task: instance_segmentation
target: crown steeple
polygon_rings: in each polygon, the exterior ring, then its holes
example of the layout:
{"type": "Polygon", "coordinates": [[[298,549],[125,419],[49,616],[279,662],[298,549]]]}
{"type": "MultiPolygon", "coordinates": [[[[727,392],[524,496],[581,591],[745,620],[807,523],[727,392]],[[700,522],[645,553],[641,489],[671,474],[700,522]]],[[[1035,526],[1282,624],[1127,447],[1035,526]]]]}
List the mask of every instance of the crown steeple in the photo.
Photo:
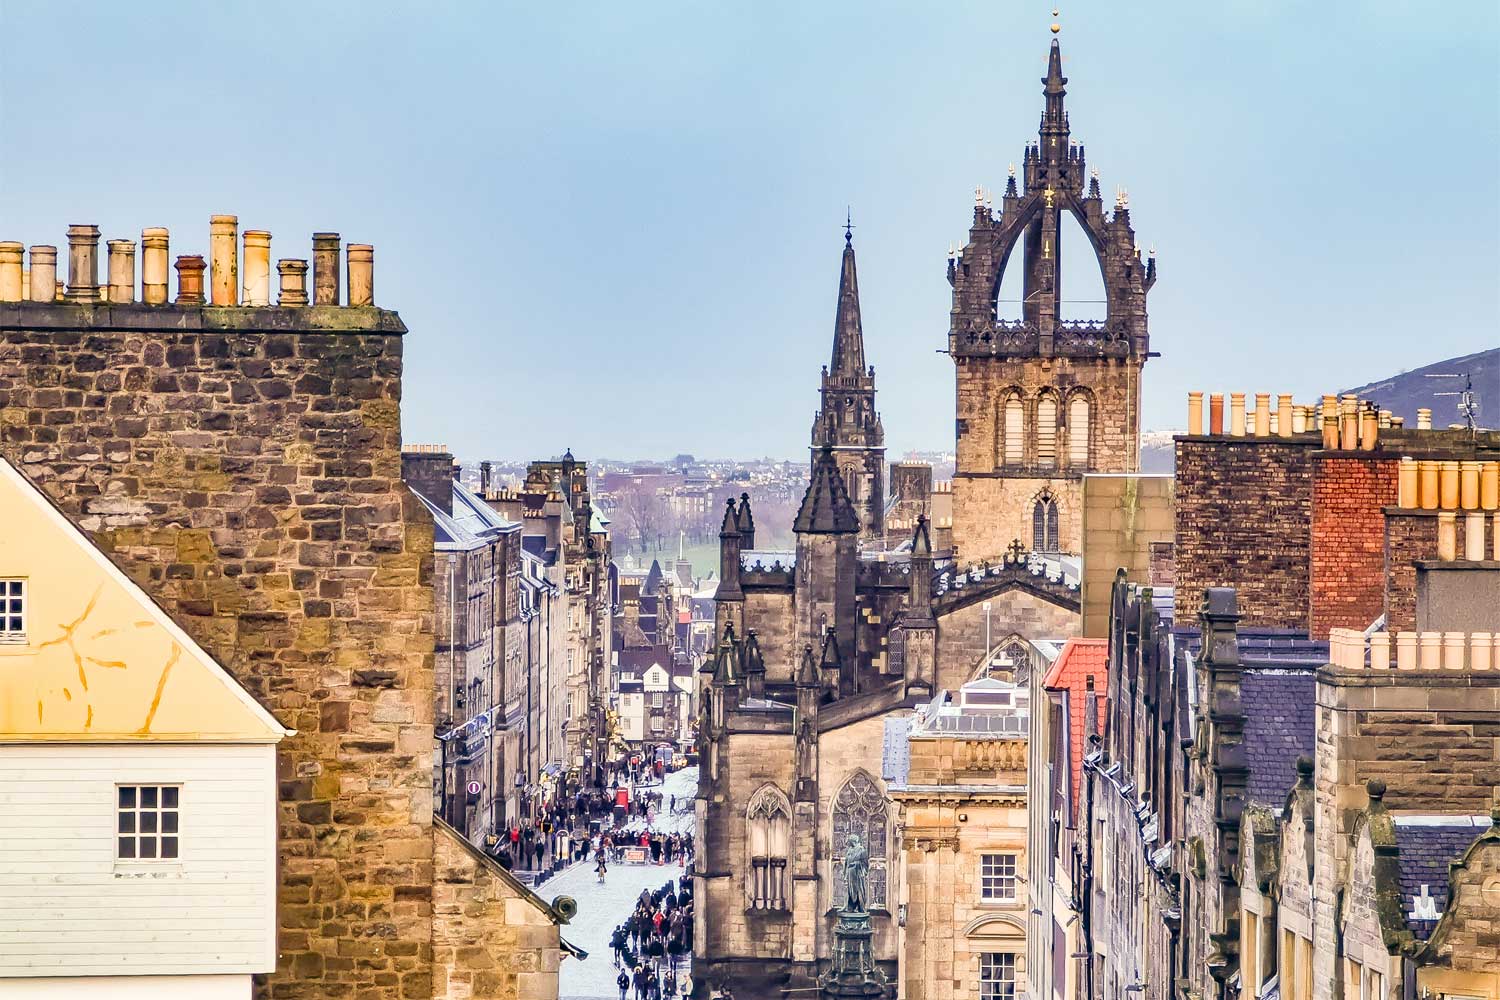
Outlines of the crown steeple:
{"type": "Polygon", "coordinates": [[[794,532],[810,534],[839,534],[854,533],[860,531],[860,522],[851,502],[831,446],[825,445],[820,450],[813,464],[811,479],[794,522],[794,532]]]}

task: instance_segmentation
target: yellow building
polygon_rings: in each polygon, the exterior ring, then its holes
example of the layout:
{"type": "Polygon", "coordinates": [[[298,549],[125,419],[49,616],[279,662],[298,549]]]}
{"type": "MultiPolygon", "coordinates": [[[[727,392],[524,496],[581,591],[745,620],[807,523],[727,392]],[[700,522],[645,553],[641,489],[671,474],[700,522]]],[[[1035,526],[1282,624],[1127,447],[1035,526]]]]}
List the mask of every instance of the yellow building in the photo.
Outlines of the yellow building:
{"type": "Polygon", "coordinates": [[[909,718],[890,722],[885,767],[890,797],[897,807],[901,835],[898,865],[902,898],[898,907],[900,996],[910,1000],[1013,1000],[1025,992],[1026,923],[1027,765],[1029,694],[1026,687],[987,678],[962,686],[952,702],[946,692],[909,718]]]}
{"type": "Polygon", "coordinates": [[[252,975],[276,969],[277,827],[276,744],[290,733],[9,463],[0,460],[0,803],[0,942],[0,997],[191,997],[204,1000],[250,996],[252,975]]]}

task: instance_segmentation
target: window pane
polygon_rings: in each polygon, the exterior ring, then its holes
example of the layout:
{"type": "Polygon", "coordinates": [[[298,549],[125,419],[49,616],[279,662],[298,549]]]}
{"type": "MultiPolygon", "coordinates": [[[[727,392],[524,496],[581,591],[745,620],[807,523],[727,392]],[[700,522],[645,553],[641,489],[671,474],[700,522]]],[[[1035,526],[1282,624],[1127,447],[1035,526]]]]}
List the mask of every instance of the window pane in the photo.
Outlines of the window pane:
{"type": "Polygon", "coordinates": [[[140,823],[140,832],[145,833],[155,833],[157,830],[157,814],[154,812],[142,812],[139,817],[140,823]]]}
{"type": "Polygon", "coordinates": [[[135,833],[135,813],[131,812],[120,812],[118,818],[118,833],[135,833]]]}
{"type": "Polygon", "coordinates": [[[161,813],[161,832],[166,833],[178,833],[178,822],[179,814],[174,811],[161,813]]]}
{"type": "Polygon", "coordinates": [[[178,857],[178,838],[174,836],[162,837],[161,847],[162,845],[161,858],[174,858],[178,857]]]}
{"type": "Polygon", "coordinates": [[[23,610],[21,598],[10,598],[8,604],[8,610],[14,614],[20,614],[23,610]]]}
{"type": "Polygon", "coordinates": [[[13,580],[7,582],[7,590],[9,595],[21,595],[23,591],[23,582],[19,580],[13,580]]]}
{"type": "Polygon", "coordinates": [[[123,836],[118,838],[118,854],[121,859],[132,859],[136,857],[135,846],[135,837],[123,836]]]}
{"type": "Polygon", "coordinates": [[[162,805],[166,808],[176,808],[178,805],[179,788],[174,786],[170,786],[162,788],[162,805]]]}
{"type": "Polygon", "coordinates": [[[153,786],[149,786],[140,788],[141,802],[142,808],[154,808],[157,806],[158,788],[153,786]]]}
{"type": "Polygon", "coordinates": [[[156,848],[157,844],[155,838],[146,838],[139,838],[140,858],[156,858],[156,848]]]}
{"type": "Polygon", "coordinates": [[[118,788],[118,803],[121,808],[134,808],[136,801],[136,789],[133,787],[122,787],[118,788]]]}

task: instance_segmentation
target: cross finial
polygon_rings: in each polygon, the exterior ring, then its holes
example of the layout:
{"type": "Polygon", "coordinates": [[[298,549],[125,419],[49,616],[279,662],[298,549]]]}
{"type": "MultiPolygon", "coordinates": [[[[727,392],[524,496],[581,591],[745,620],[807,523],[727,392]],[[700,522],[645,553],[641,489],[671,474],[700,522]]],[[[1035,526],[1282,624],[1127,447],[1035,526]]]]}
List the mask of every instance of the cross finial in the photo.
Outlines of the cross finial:
{"type": "Polygon", "coordinates": [[[845,228],[846,244],[852,246],[852,215],[852,207],[846,207],[846,224],[845,228]]]}
{"type": "Polygon", "coordinates": [[[1008,561],[1014,563],[1019,563],[1025,554],[1025,549],[1019,538],[1015,538],[1007,549],[1008,561]]]}

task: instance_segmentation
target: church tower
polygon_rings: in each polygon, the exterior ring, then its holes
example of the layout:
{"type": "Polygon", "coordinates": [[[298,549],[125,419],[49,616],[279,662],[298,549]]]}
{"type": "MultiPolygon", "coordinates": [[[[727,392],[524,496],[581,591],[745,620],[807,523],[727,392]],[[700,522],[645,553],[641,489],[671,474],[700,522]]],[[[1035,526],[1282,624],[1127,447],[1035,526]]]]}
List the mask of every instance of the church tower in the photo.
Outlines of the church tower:
{"type": "Polygon", "coordinates": [[[1096,173],[1086,180],[1085,147],[1071,140],[1060,46],[1054,37],[1050,49],[1039,138],[1026,146],[1019,183],[1013,167],[998,214],[982,189],[978,190],[968,241],[960,254],[949,253],[948,278],[953,290],[948,349],[956,368],[956,469],[953,485],[953,537],[958,559],[965,564],[998,559],[1015,538],[1035,552],[1078,552],[1081,548],[1081,492],[1084,473],[1130,473],[1139,468],[1141,369],[1150,354],[1145,299],[1156,278],[1154,254],[1144,263],[1137,248],[1125,191],[1117,192],[1112,213],[1105,210],[1096,173]],[[1105,320],[1080,322],[1067,319],[1060,270],[1064,213],[1076,221],[1086,239],[1070,251],[1093,256],[1100,270],[1105,296],[1105,320]],[[1019,320],[999,319],[996,309],[1006,266],[1022,268],[1022,306],[1019,320]]]}
{"type": "Polygon", "coordinates": [[[850,501],[859,517],[859,543],[875,547],[883,543],[885,499],[883,427],[875,407],[874,367],[866,366],[854,251],[852,247],[852,225],[846,225],[831,362],[821,373],[821,406],[814,419],[811,437],[811,459],[815,466],[821,449],[831,448],[850,501]]]}

